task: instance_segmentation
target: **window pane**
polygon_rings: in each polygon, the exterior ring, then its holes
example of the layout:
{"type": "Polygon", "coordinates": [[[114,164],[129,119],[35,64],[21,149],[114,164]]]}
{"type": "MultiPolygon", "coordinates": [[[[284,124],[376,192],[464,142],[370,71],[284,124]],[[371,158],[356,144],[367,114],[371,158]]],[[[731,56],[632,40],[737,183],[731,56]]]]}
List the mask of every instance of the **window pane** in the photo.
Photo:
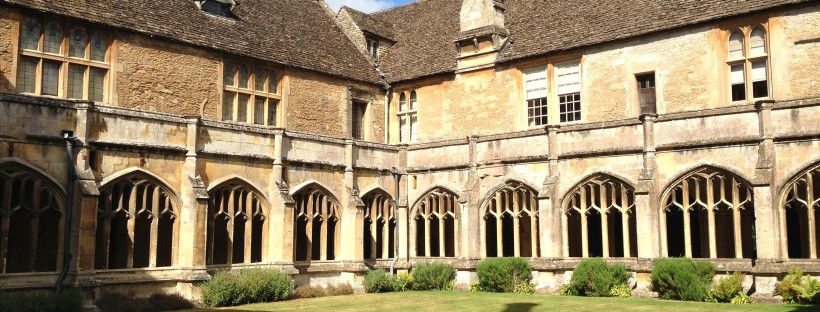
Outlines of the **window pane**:
{"type": "Polygon", "coordinates": [[[556,65],[556,78],[558,86],[558,94],[564,94],[580,92],[580,62],[576,61],[556,65]]]}
{"type": "Polygon", "coordinates": [[[580,93],[573,93],[559,96],[560,122],[568,122],[577,121],[581,119],[581,112],[580,93]]]}
{"type": "Polygon", "coordinates": [[[410,141],[415,141],[417,138],[417,116],[418,115],[414,114],[410,116],[410,141]]]}
{"type": "Polygon", "coordinates": [[[278,76],[277,72],[273,71],[272,70],[269,74],[268,83],[268,88],[267,92],[271,93],[278,94],[278,84],[279,86],[278,76]]]}
{"type": "Polygon", "coordinates": [[[83,99],[83,89],[85,72],[88,67],[74,64],[71,64],[69,67],[68,80],[68,98],[79,99],[83,99]]]}
{"type": "Polygon", "coordinates": [[[233,120],[233,105],[235,93],[231,92],[224,92],[223,96],[222,115],[222,120],[229,121],[233,120]]]}
{"type": "Polygon", "coordinates": [[[528,126],[534,126],[545,125],[548,123],[548,119],[547,98],[540,98],[536,99],[531,99],[527,101],[528,121],[528,126]]]}
{"type": "Polygon", "coordinates": [[[35,50],[39,50],[39,42],[41,31],[41,27],[39,21],[33,18],[27,18],[22,28],[21,45],[22,49],[35,50]]]}
{"type": "Polygon", "coordinates": [[[731,68],[731,73],[730,80],[732,84],[744,83],[745,81],[745,74],[744,65],[742,64],[738,64],[736,65],[732,65],[731,68]]]}
{"type": "Polygon", "coordinates": [[[415,91],[412,91],[410,94],[410,110],[416,110],[417,108],[417,96],[415,91]]]}
{"type": "Polygon", "coordinates": [[[529,99],[542,98],[547,96],[547,88],[546,71],[546,67],[540,67],[536,68],[528,69],[524,71],[525,81],[525,86],[526,98],[529,99]]]}
{"type": "Polygon", "coordinates": [[[250,71],[248,66],[246,64],[242,64],[239,66],[238,75],[238,87],[247,89],[249,86],[250,71]]]}
{"type": "Polygon", "coordinates": [[[744,37],[742,33],[736,31],[731,34],[729,40],[729,59],[736,59],[743,58],[745,55],[743,45],[744,37]]]}
{"type": "Polygon", "coordinates": [[[258,91],[264,91],[265,85],[266,74],[264,70],[257,68],[255,71],[255,80],[254,89],[258,91]]]}
{"type": "Polygon", "coordinates": [[[278,100],[273,99],[269,99],[268,114],[268,123],[266,123],[270,126],[276,126],[277,124],[277,118],[278,100]]]}
{"type": "Polygon", "coordinates": [[[755,28],[752,32],[750,36],[750,51],[752,55],[762,55],[766,53],[765,44],[765,31],[760,28],[755,28]]]}
{"type": "Polygon", "coordinates": [[[767,68],[767,62],[765,61],[752,62],[752,79],[753,97],[755,98],[768,97],[767,68]]]}
{"type": "Polygon", "coordinates": [[[744,64],[731,65],[730,82],[731,80],[732,101],[741,101],[746,99],[745,71],[744,64]]]}
{"type": "Polygon", "coordinates": [[[90,72],[89,83],[89,100],[96,101],[104,101],[104,96],[105,78],[107,73],[107,69],[95,68],[92,67],[90,72]]]}
{"type": "Polygon", "coordinates": [[[732,101],[741,101],[746,99],[745,92],[745,84],[737,84],[731,86],[732,92],[732,101]]]}
{"type": "Polygon", "coordinates": [[[400,119],[400,126],[399,130],[400,134],[400,142],[407,142],[407,140],[408,132],[406,128],[407,124],[407,117],[405,116],[401,116],[400,119]]]}
{"type": "Polygon", "coordinates": [[[234,86],[235,84],[235,74],[236,70],[234,64],[231,62],[225,62],[223,68],[223,84],[229,86],[234,86]]]}
{"type": "Polygon", "coordinates": [[[403,91],[400,95],[399,100],[399,111],[402,112],[406,111],[407,110],[406,99],[406,95],[403,91]]]}
{"type": "Polygon", "coordinates": [[[85,28],[79,27],[72,29],[69,42],[69,56],[74,57],[81,58],[85,58],[87,46],[88,37],[85,28]]]}
{"type": "Polygon", "coordinates": [[[61,27],[55,22],[49,22],[46,26],[45,36],[44,41],[44,52],[48,53],[59,54],[63,35],[61,27]]]}
{"type": "Polygon", "coordinates": [[[42,84],[41,93],[44,95],[50,95],[57,96],[59,88],[59,76],[61,63],[59,62],[47,61],[43,60],[42,79],[42,84]]]}
{"type": "Polygon", "coordinates": [[[91,60],[103,62],[107,61],[106,60],[106,56],[109,43],[107,38],[101,33],[97,31],[92,33],[91,42],[91,60]]]}
{"type": "Polygon", "coordinates": [[[27,57],[21,57],[19,67],[18,77],[17,81],[18,85],[18,91],[25,93],[35,93],[36,78],[36,74],[38,63],[38,59],[31,58],[27,57]]]}
{"type": "Polygon", "coordinates": [[[264,125],[265,119],[265,98],[263,97],[257,97],[255,98],[254,109],[254,123],[260,125],[264,125]]]}
{"type": "Polygon", "coordinates": [[[241,94],[240,93],[239,98],[237,105],[237,121],[242,122],[248,122],[247,116],[248,114],[248,105],[250,100],[250,96],[246,94],[241,94]]]}

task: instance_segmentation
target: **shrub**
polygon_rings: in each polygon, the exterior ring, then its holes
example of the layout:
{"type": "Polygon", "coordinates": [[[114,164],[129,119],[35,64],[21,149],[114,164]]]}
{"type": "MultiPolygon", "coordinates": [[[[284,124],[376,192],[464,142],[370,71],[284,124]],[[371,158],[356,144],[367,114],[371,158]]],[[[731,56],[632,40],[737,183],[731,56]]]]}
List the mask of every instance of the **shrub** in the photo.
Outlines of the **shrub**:
{"type": "Polygon", "coordinates": [[[163,294],[159,293],[153,295],[148,298],[134,298],[130,296],[119,294],[108,294],[94,303],[101,311],[108,312],[144,312],[167,311],[187,309],[195,308],[194,304],[177,294],[163,294]]]}
{"type": "Polygon", "coordinates": [[[266,302],[284,300],[290,298],[292,287],[292,280],[290,276],[278,270],[258,269],[246,269],[239,272],[238,274],[229,272],[219,272],[211,279],[203,284],[201,288],[203,301],[210,307],[231,306],[252,303],[266,302]]]}
{"type": "Polygon", "coordinates": [[[786,302],[793,303],[820,303],[820,281],[814,280],[808,275],[804,275],[803,270],[796,268],[790,268],[788,273],[776,286],[775,294],[782,296],[786,302]]]}
{"type": "Polygon", "coordinates": [[[0,292],[0,312],[52,311],[63,312],[84,311],[83,298],[81,291],[74,289],[66,289],[58,294],[53,291],[47,290],[24,291],[0,292]]]}
{"type": "Polygon", "coordinates": [[[348,284],[339,284],[335,285],[329,285],[325,290],[327,296],[333,296],[350,295],[354,294],[354,291],[352,286],[348,284]]]}
{"type": "Polygon", "coordinates": [[[413,280],[412,289],[417,290],[445,290],[450,282],[454,280],[455,276],[455,271],[451,265],[442,263],[424,263],[413,268],[411,275],[413,280]]]}
{"type": "Polygon", "coordinates": [[[326,290],[323,288],[318,286],[302,285],[295,288],[294,293],[294,298],[309,298],[322,297],[327,295],[326,290]]]}
{"type": "Polygon", "coordinates": [[[521,283],[528,283],[531,279],[531,267],[526,261],[520,258],[489,258],[480,262],[477,268],[477,273],[479,280],[480,288],[485,291],[496,292],[513,292],[515,286],[521,283]]]}
{"type": "Polygon", "coordinates": [[[413,274],[405,272],[397,273],[397,278],[396,278],[394,290],[397,291],[404,291],[408,290],[413,289],[414,282],[414,278],[413,274]]]}
{"type": "Polygon", "coordinates": [[[742,283],[745,276],[743,273],[735,272],[730,275],[720,279],[713,284],[710,295],[710,301],[722,303],[727,303],[732,302],[733,299],[741,295],[746,295],[742,287],[742,283]]]}
{"type": "Polygon", "coordinates": [[[714,267],[711,263],[703,261],[681,258],[669,258],[667,259],[659,259],[654,261],[654,267],[651,276],[652,281],[661,298],[666,299],[694,301],[704,301],[709,296],[711,283],[715,273],[714,267]]]}
{"type": "Polygon", "coordinates": [[[513,293],[520,294],[533,294],[535,291],[535,285],[529,282],[521,282],[514,287],[513,292],[513,293]]]}
{"type": "Polygon", "coordinates": [[[624,283],[625,284],[618,284],[613,286],[610,290],[610,291],[609,295],[613,297],[624,298],[630,298],[632,294],[632,290],[630,286],[629,285],[624,283]]]}
{"type": "Polygon", "coordinates": [[[610,295],[610,291],[613,286],[621,284],[626,284],[630,275],[622,264],[610,265],[603,259],[589,259],[581,262],[574,270],[569,286],[575,294],[583,296],[605,297],[610,295]]]}
{"type": "Polygon", "coordinates": [[[569,284],[565,284],[567,285],[564,285],[560,288],[559,293],[560,296],[578,296],[578,293],[575,292],[574,288],[571,288],[569,284]]]}
{"type": "Polygon", "coordinates": [[[389,275],[382,269],[377,269],[368,271],[364,278],[364,285],[366,293],[376,293],[385,292],[400,291],[400,287],[398,282],[398,278],[389,275]]]}

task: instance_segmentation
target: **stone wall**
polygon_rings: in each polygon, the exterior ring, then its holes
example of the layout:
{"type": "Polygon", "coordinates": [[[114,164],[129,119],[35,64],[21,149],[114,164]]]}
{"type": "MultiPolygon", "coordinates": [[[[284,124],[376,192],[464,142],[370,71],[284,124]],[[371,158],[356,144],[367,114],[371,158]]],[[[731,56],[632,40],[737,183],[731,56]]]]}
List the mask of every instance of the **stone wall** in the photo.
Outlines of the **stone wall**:
{"type": "Polygon", "coordinates": [[[15,38],[18,38],[18,20],[17,11],[4,6],[0,8],[0,92],[13,92],[16,88],[12,82],[17,80],[14,72],[16,61],[16,45],[15,38]]]}

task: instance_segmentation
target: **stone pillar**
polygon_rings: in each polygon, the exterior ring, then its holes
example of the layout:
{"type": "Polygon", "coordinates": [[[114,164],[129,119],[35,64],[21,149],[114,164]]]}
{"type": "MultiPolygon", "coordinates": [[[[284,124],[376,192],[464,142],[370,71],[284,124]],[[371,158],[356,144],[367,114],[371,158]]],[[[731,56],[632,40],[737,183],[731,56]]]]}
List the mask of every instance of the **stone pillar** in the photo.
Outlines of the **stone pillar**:
{"type": "Polygon", "coordinates": [[[286,140],[283,130],[275,133],[274,142],[272,172],[270,178],[269,188],[270,209],[269,213],[268,250],[267,260],[270,262],[292,262],[294,256],[293,251],[294,207],[295,203],[290,194],[288,184],[283,180],[284,172],[283,160],[286,156],[284,153],[283,145],[286,140]]]}
{"type": "MultiPolygon", "coordinates": [[[[647,114],[640,116],[643,123],[644,140],[643,157],[643,168],[635,192],[635,202],[637,230],[637,242],[632,242],[638,245],[638,258],[656,258],[666,254],[665,239],[659,239],[665,236],[665,228],[661,229],[659,225],[660,212],[660,208],[657,199],[657,179],[656,174],[657,170],[656,149],[654,130],[654,124],[657,116],[652,114],[647,114]]],[[[688,215],[684,213],[684,218],[688,215]]]]}
{"type": "MultiPolygon", "coordinates": [[[[76,197],[71,199],[74,203],[72,231],[71,236],[66,238],[71,240],[71,257],[70,271],[77,271],[81,276],[84,272],[90,274],[94,269],[96,239],[97,213],[99,192],[95,178],[89,162],[89,149],[86,143],[92,130],[89,126],[88,117],[89,110],[93,107],[93,103],[77,103],[76,120],[74,135],[77,139],[74,146],[75,168],[77,175],[77,184],[75,190],[76,197]]],[[[61,261],[69,261],[67,258],[61,261]]]]}
{"type": "Polygon", "coordinates": [[[199,121],[199,117],[189,117],[187,121],[187,148],[186,159],[182,169],[182,183],[179,194],[181,202],[181,206],[177,212],[179,225],[178,242],[178,249],[176,267],[196,267],[204,269],[205,264],[206,226],[206,219],[208,195],[205,185],[197,173],[197,156],[196,151],[199,121]]]}
{"type": "Polygon", "coordinates": [[[776,157],[771,126],[771,112],[774,101],[759,101],[755,104],[758,111],[760,141],[758,159],[755,172],[755,176],[753,181],[755,220],[757,255],[757,259],[786,259],[788,251],[784,245],[781,249],[782,236],[786,234],[780,232],[779,205],[776,194],[772,187],[776,161],[776,157]]]}
{"type": "Polygon", "coordinates": [[[340,203],[342,212],[341,225],[341,233],[336,233],[344,238],[354,238],[352,239],[344,239],[340,241],[341,245],[340,254],[336,256],[336,260],[358,260],[363,259],[363,226],[364,204],[359,197],[354,181],[354,160],[353,156],[355,147],[353,139],[345,139],[345,153],[344,186],[340,199],[340,203]]]}
{"type": "Polygon", "coordinates": [[[480,182],[478,175],[478,171],[476,149],[476,141],[474,137],[468,137],[469,151],[469,165],[468,180],[464,188],[464,196],[460,198],[461,234],[461,251],[459,254],[461,258],[481,258],[485,256],[484,249],[486,245],[481,236],[483,224],[482,219],[482,213],[479,209],[481,203],[480,182]]]}
{"type": "Polygon", "coordinates": [[[560,199],[556,197],[555,190],[559,181],[560,173],[558,165],[558,151],[557,132],[561,127],[557,125],[549,125],[545,127],[548,134],[548,152],[549,170],[548,175],[543,183],[542,190],[538,196],[539,212],[540,216],[539,221],[539,225],[541,257],[564,257],[564,236],[562,230],[562,223],[563,213],[560,203],[560,199]]]}

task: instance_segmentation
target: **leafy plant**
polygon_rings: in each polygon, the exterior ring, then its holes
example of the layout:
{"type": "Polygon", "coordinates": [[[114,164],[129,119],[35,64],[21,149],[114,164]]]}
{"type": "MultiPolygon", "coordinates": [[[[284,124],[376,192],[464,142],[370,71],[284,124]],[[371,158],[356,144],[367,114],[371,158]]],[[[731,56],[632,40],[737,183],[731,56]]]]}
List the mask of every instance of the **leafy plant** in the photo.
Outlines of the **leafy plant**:
{"type": "Polygon", "coordinates": [[[159,293],[151,295],[149,298],[136,298],[132,296],[121,294],[107,294],[95,302],[95,305],[101,310],[105,312],[144,312],[167,311],[187,309],[195,308],[194,304],[181,296],[177,294],[168,294],[159,293]]]}
{"type": "Polygon", "coordinates": [[[589,259],[583,261],[577,266],[573,272],[569,287],[572,288],[572,293],[582,296],[586,296],[603,297],[610,296],[610,291],[613,286],[621,284],[626,284],[630,275],[622,264],[609,265],[604,259],[589,259]]]}
{"type": "Polygon", "coordinates": [[[442,263],[433,263],[420,264],[413,269],[411,274],[412,278],[412,289],[417,290],[445,290],[450,282],[454,280],[455,276],[455,271],[451,265],[442,263]]]}
{"type": "Polygon", "coordinates": [[[516,285],[520,283],[530,283],[532,270],[530,265],[524,260],[520,258],[489,258],[480,262],[477,268],[477,273],[481,289],[485,291],[496,292],[513,292],[516,285]]]}
{"type": "Polygon", "coordinates": [[[364,285],[366,293],[379,293],[396,291],[400,291],[401,286],[399,283],[398,278],[389,275],[382,269],[377,269],[368,271],[364,278],[364,285]]]}
{"type": "Polygon", "coordinates": [[[260,269],[246,269],[240,271],[238,274],[229,272],[219,272],[211,279],[203,284],[201,288],[203,301],[210,307],[231,306],[252,303],[267,302],[285,300],[291,296],[292,288],[292,278],[287,274],[278,270],[260,269]]]}
{"type": "Polygon", "coordinates": [[[83,311],[83,296],[80,290],[73,289],[65,289],[59,294],[49,290],[19,291],[8,291],[0,292],[0,312],[17,312],[40,311],[53,311],[62,312],[83,311]]]}
{"type": "Polygon", "coordinates": [[[569,286],[571,285],[567,284],[560,288],[559,293],[560,296],[578,296],[578,293],[574,291],[576,290],[575,289],[569,286]]]}
{"type": "Polygon", "coordinates": [[[710,288],[715,272],[714,266],[708,262],[683,258],[668,258],[666,259],[659,259],[654,261],[654,267],[651,275],[651,279],[656,289],[659,293],[662,299],[667,299],[691,301],[703,301],[707,299],[710,293],[710,288]]]}
{"type": "Polygon", "coordinates": [[[739,272],[734,272],[732,274],[722,278],[715,282],[712,286],[711,292],[708,301],[723,303],[733,302],[731,301],[742,294],[745,295],[742,287],[742,283],[745,275],[739,272]]]}
{"type": "Polygon", "coordinates": [[[620,284],[618,284],[611,287],[610,290],[609,294],[611,297],[626,298],[630,298],[632,295],[632,289],[628,284],[624,283],[620,284]]]}
{"type": "Polygon", "coordinates": [[[535,285],[529,282],[521,282],[514,287],[513,292],[513,293],[520,294],[533,294],[535,291],[535,285]]]}
{"type": "Polygon", "coordinates": [[[813,279],[808,275],[804,275],[804,270],[797,268],[790,268],[788,273],[781,281],[777,283],[775,291],[777,295],[783,296],[784,301],[791,303],[820,303],[820,296],[818,296],[818,292],[820,292],[820,282],[813,279]]]}

